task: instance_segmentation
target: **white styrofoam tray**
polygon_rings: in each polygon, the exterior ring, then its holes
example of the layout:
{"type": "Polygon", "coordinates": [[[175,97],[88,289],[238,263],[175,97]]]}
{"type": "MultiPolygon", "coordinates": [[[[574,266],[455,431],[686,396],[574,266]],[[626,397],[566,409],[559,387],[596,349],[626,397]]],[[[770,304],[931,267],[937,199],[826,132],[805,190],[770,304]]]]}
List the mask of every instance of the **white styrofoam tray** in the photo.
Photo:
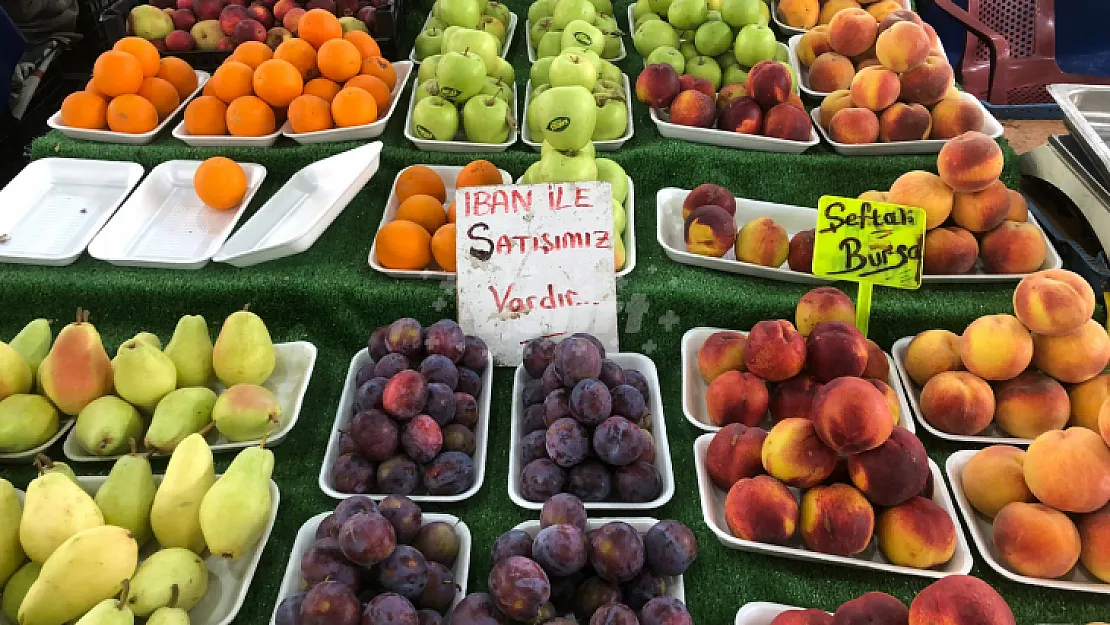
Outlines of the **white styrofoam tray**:
{"type": "MultiPolygon", "coordinates": [[[[778,6],[778,0],[768,0],[770,4],[770,11],[773,22],[781,32],[785,33],[789,36],[803,34],[807,30],[789,26],[785,23],[780,16],[778,6]]],[[[905,9],[912,9],[909,0],[902,0],[901,3],[905,9]]]]}
{"type": "MultiPolygon", "coordinates": [[[[650,397],[646,398],[650,422],[650,430],[656,451],[654,464],[661,478],[662,490],[657,498],[649,502],[635,503],[614,501],[596,502],[583,502],[587,510],[649,510],[661,507],[670,501],[675,491],[674,475],[668,441],[658,373],[655,364],[649,357],[635,353],[608,353],[606,357],[625,369],[637,369],[644,375],[648,384],[650,397]]],[[[540,510],[545,502],[534,502],[525,498],[520,488],[520,478],[524,468],[521,462],[519,445],[523,435],[519,431],[524,418],[523,393],[524,385],[531,379],[521,364],[514,374],[510,435],[510,449],[508,463],[508,488],[510,499],[520,507],[531,510],[540,510]]]]}
{"type": "MultiPolygon", "coordinates": [[[[305,589],[305,584],[301,574],[301,562],[304,554],[316,541],[315,535],[320,524],[331,514],[329,510],[308,519],[298,530],[280,586],[270,621],[271,625],[275,624],[277,609],[285,598],[305,589]]],[[[423,525],[433,522],[442,522],[452,525],[459,540],[459,551],[454,565],[450,568],[458,588],[452,608],[466,595],[471,553],[472,537],[468,525],[456,516],[448,514],[422,512],[423,525]]]]}
{"type": "Polygon", "coordinates": [[[30,163],[0,191],[0,206],[6,207],[0,214],[0,234],[7,238],[0,246],[0,262],[57,266],[72,264],[84,251],[90,241],[111,217],[143,176],[144,168],[139,163],[62,158],[43,158],[30,163]]]}
{"type": "Polygon", "coordinates": [[[742,606],[738,612],[735,619],[734,625],[768,625],[781,613],[792,610],[803,610],[804,608],[775,603],[765,602],[751,602],[742,606]]]}
{"type": "MultiPolygon", "coordinates": [[[[628,124],[626,130],[622,136],[611,140],[596,140],[592,142],[596,151],[617,151],[634,136],[634,123],[632,109],[632,101],[634,97],[627,74],[622,74],[625,103],[626,103],[628,124]]],[[[520,123],[521,129],[521,138],[526,145],[537,151],[541,149],[543,138],[539,137],[540,141],[535,141],[530,132],[526,121],[527,107],[531,99],[532,86],[530,79],[526,86],[526,96],[521,110],[525,112],[521,117],[520,123]]]]}
{"type": "MultiPolygon", "coordinates": [[[[667,255],[676,262],[728,272],[802,284],[832,284],[834,280],[789,269],[785,262],[779,267],[767,267],[735,260],[734,249],[719,258],[694,254],[686,250],[682,212],[682,204],[690,190],[663,187],[657,194],[657,239],[667,255]]],[[[790,238],[799,231],[816,228],[817,209],[752,200],[736,197],[735,225],[738,229],[749,221],[761,217],[769,217],[784,228],[790,238]]],[[[922,283],[972,283],[1017,281],[1028,274],[1004,274],[971,273],[967,274],[923,274],[922,283]]],[[[1046,240],[1046,259],[1038,270],[1062,268],[1063,264],[1058,252],[1046,240]]],[[[1028,222],[1043,232],[1033,216],[1029,215],[1028,222]]],[[[976,263],[975,271],[982,272],[981,262],[976,263]]]]}
{"type": "Polygon", "coordinates": [[[90,141],[122,144],[129,145],[145,145],[151,143],[164,129],[184,108],[192,98],[199,94],[210,77],[208,73],[200,70],[194,70],[197,78],[197,86],[194,91],[182,99],[178,107],[168,115],[153,129],[145,133],[134,134],[103,130],[77,128],[63,125],[61,121],[61,114],[60,110],[50,117],[47,122],[49,127],[60,132],[67,137],[90,141]]]}
{"type": "Polygon", "coordinates": [[[75,425],[76,419],[59,413],[59,427],[56,433],[42,444],[26,451],[18,452],[0,453],[0,464],[32,464],[37,455],[44,452],[49,448],[71,429],[75,425]]]}
{"type": "Polygon", "coordinates": [[[962,484],[962,474],[966,465],[978,451],[972,450],[960,450],[949,456],[946,463],[946,470],[956,501],[977,549],[990,567],[1003,576],[1013,581],[1037,587],[1103,594],[1110,594],[1110,583],[1103,582],[1089,572],[1081,563],[1077,563],[1067,575],[1056,579],[1047,579],[1025,576],[1009,569],[1000,560],[1000,555],[993,542],[993,520],[975,510],[967,499],[962,484]]]}
{"type": "MultiPolygon", "coordinates": [[[[539,58],[536,52],[536,48],[531,39],[530,33],[531,29],[530,21],[526,19],[525,26],[525,34],[528,57],[531,64],[534,64],[539,58]]],[[[626,58],[627,52],[624,41],[623,36],[619,34],[620,42],[620,51],[618,55],[612,58],[600,57],[604,60],[615,63],[626,58]]],[[[632,10],[630,4],[629,10],[632,10]]]]}
{"type": "MultiPolygon", "coordinates": [[[[703,430],[713,432],[722,429],[709,423],[706,406],[706,395],[709,384],[702,376],[698,367],[698,352],[709,336],[716,332],[730,330],[707,327],[695,327],[684,333],[681,344],[682,357],[682,394],[683,410],[687,420],[695,426],[703,430]]],[[[898,396],[900,414],[898,424],[910,432],[916,434],[916,429],[904,391],[898,379],[892,359],[884,353],[888,361],[889,370],[888,377],[885,381],[898,396]]],[[[773,424],[768,415],[759,426],[769,430],[773,424]]],[[[747,331],[737,331],[747,337],[747,331]]]]}
{"type": "Polygon", "coordinates": [[[996,422],[992,420],[989,426],[982,432],[976,435],[966,435],[946,433],[934,427],[924,418],[919,404],[922,388],[917,386],[906,370],[905,363],[906,353],[910,344],[914,337],[909,335],[896,341],[892,347],[892,353],[896,370],[904,390],[904,396],[909,403],[915,418],[920,422],[927,432],[941,439],[963,443],[967,443],[983,445],[999,444],[1028,446],[1032,439],[1011,436],[999,427],[996,422]]]}
{"type": "Polygon", "coordinates": [[[413,112],[416,102],[415,94],[418,87],[414,80],[414,84],[404,127],[404,136],[420,150],[457,153],[462,152],[466,153],[477,152],[484,153],[503,152],[516,142],[519,134],[517,127],[520,119],[517,115],[519,101],[515,81],[512,86],[512,98],[509,104],[509,113],[516,123],[511,124],[509,134],[505,142],[499,143],[483,143],[471,142],[464,139],[464,130],[461,111],[459,115],[459,126],[455,139],[446,141],[419,138],[412,132],[413,112]]]}
{"type": "Polygon", "coordinates": [[[245,267],[300,253],[310,248],[379,169],[382,142],[376,141],[312,163],[297,172],[246,221],[224,244],[213,258],[217,262],[223,262],[239,267],[245,267]]]}
{"type": "MultiPolygon", "coordinates": [[[[694,454],[702,511],[705,522],[725,547],[793,559],[877,570],[891,573],[930,578],[940,578],[950,575],[962,575],[970,573],[973,565],[973,558],[939,467],[930,459],[929,465],[933,480],[933,501],[946,511],[954,524],[957,542],[953,558],[945,564],[929,569],[919,569],[891,564],[878,548],[877,539],[873,538],[871,545],[863,552],[855,556],[844,556],[822,553],[808,549],[800,538],[800,529],[786,546],[745,540],[733,536],[725,519],[724,505],[727,493],[716,486],[708,475],[705,456],[709,445],[715,434],[707,433],[697,438],[694,444],[694,454]]],[[[799,489],[791,488],[791,492],[797,497],[799,489]]]]}
{"type": "MultiPolygon", "coordinates": [[[[512,42],[518,22],[518,18],[515,12],[510,11],[510,23],[504,25],[506,28],[505,39],[499,55],[502,59],[506,58],[512,42]]],[[[416,57],[415,44],[408,58],[411,63],[418,66],[422,61],[416,57]]],[[[421,28],[421,32],[427,28],[427,23],[433,15],[429,12],[424,23],[421,28]]]]}
{"type": "Polygon", "coordinates": [[[205,205],[195,193],[192,177],[202,161],[172,160],[157,165],[145,178],[88,247],[90,256],[118,266],[168,268],[175,269],[198,269],[204,267],[226,240],[266,177],[265,166],[251,163],[239,163],[247,175],[247,191],[240,204],[228,210],[215,210],[205,205]]]}
{"type": "Polygon", "coordinates": [[[766,152],[800,154],[819,143],[820,139],[816,131],[811,127],[810,138],[805,141],[796,141],[751,134],[747,134],[712,128],[703,128],[679,125],[669,122],[669,113],[650,107],[650,115],[660,134],[668,138],[685,140],[695,143],[738,149],[766,152]]]}
{"type": "MultiPolygon", "coordinates": [[[[482,385],[480,396],[476,398],[478,409],[478,420],[473,432],[475,437],[474,470],[474,483],[468,490],[456,495],[411,494],[407,496],[415,502],[449,503],[462,501],[471,497],[480,490],[485,478],[493,373],[493,363],[488,358],[486,369],[481,375],[482,385]]],[[[340,430],[346,426],[353,415],[352,410],[356,397],[357,390],[355,386],[359,369],[371,361],[368,349],[364,348],[352,358],[348,371],[318,478],[318,483],[322,491],[329,496],[338,499],[347,499],[355,494],[337,491],[330,483],[330,469],[339,457],[339,444],[340,430]]],[[[373,492],[365,494],[375,499],[384,498],[388,493],[373,492]]]]}
{"type": "MultiPolygon", "coordinates": [[[[284,441],[299,419],[304,397],[310,381],[317,355],[317,348],[311,343],[302,341],[275,344],[275,370],[262,386],[272,392],[282,409],[279,428],[266,438],[266,447],[273,447],[284,441]]],[[[78,440],[74,428],[64,442],[62,451],[68,459],[77,462],[98,462],[113,461],[125,454],[100,456],[89,453],[78,440]]],[[[214,428],[205,436],[213,453],[235,451],[260,444],[262,439],[237,442],[231,442],[214,428]]],[[[219,395],[226,389],[214,376],[207,385],[219,395]]],[[[136,441],[140,451],[147,451],[142,441],[136,441]]],[[[153,457],[167,457],[171,454],[153,453],[153,457]]]]}
{"type": "MultiPolygon", "coordinates": [[[[207,591],[203,597],[188,613],[191,622],[206,625],[231,625],[247,597],[249,588],[263,552],[272,532],[280,502],[280,492],[276,483],[270,479],[270,492],[273,506],[264,531],[258,542],[239,558],[231,560],[209,553],[204,559],[209,575],[207,591]]],[[[77,476],[77,483],[92,497],[107,480],[107,476],[77,476]]],[[[153,537],[140,551],[140,562],[160,549],[153,537]]],[[[13,625],[4,616],[0,613],[0,625],[13,625]]],[[[160,485],[164,475],[154,475],[155,485],[160,485]]],[[[22,505],[25,495],[22,490],[15,490],[22,505]]]]}
{"type": "Polygon", "coordinates": [[[173,128],[171,133],[173,137],[192,147],[248,147],[263,148],[273,146],[282,133],[282,128],[277,128],[270,134],[259,136],[206,135],[191,135],[186,131],[184,119],[173,128]]]}
{"type": "Polygon", "coordinates": [[[383,115],[380,110],[378,118],[373,122],[361,125],[342,128],[333,128],[319,131],[303,133],[295,133],[287,120],[280,130],[284,136],[302,145],[344,141],[365,140],[376,138],[383,133],[397,107],[399,99],[412,72],[413,63],[409,61],[399,61],[392,64],[396,75],[396,82],[391,93],[389,108],[383,115]]]}

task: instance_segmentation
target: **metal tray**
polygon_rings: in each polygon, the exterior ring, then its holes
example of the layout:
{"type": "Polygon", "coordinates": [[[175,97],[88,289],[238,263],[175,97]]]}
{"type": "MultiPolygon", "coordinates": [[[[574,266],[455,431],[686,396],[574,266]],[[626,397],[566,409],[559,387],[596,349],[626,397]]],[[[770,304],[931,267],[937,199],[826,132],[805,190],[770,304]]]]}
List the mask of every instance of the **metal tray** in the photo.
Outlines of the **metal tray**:
{"type": "Polygon", "coordinates": [[[1094,164],[1096,172],[1104,185],[1110,185],[1110,86],[1053,84],[1046,87],[1063,112],[1065,123],[1094,164]]]}

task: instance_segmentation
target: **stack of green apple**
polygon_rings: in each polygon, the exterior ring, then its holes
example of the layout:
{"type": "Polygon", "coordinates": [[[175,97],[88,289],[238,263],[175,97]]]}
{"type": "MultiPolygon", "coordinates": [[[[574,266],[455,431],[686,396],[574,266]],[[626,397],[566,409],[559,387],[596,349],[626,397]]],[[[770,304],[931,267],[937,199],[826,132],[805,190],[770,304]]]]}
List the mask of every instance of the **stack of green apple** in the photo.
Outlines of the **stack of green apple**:
{"type": "Polygon", "coordinates": [[[431,14],[415,40],[414,51],[416,62],[422,62],[428,57],[448,52],[444,45],[449,30],[453,27],[478,31],[490,36],[495,54],[499,54],[504,46],[513,15],[507,6],[492,0],[436,0],[432,8],[431,14]]]}
{"type": "Polygon", "coordinates": [[[570,47],[582,47],[595,51],[602,59],[616,59],[622,55],[621,34],[614,17],[611,0],[537,0],[528,9],[528,41],[530,53],[537,58],[553,57],[570,47]]]}
{"type": "Polygon", "coordinates": [[[645,64],[664,63],[672,65],[680,76],[684,74],[708,80],[716,91],[725,85],[745,82],[748,70],[760,61],[776,59],[782,52],[772,30],[768,27],[769,7],[761,0],[637,0],[632,9],[634,28],[633,40],[636,50],[645,60],[645,64]]]}
{"type": "Polygon", "coordinates": [[[624,76],[618,67],[606,60],[600,58],[596,52],[578,47],[569,47],[557,56],[540,58],[533,65],[530,71],[530,94],[525,114],[530,141],[539,141],[543,135],[541,121],[535,105],[540,96],[555,87],[580,86],[592,92],[596,109],[596,120],[590,137],[590,141],[612,141],[625,135],[629,125],[626,102],[629,96],[624,89],[624,76]]]}
{"type": "Polygon", "coordinates": [[[443,141],[457,140],[489,144],[505,143],[516,124],[513,113],[515,72],[511,64],[497,54],[496,47],[481,45],[484,38],[493,38],[485,32],[451,26],[443,34],[442,53],[426,57],[419,68],[409,131],[421,139],[443,141]]]}

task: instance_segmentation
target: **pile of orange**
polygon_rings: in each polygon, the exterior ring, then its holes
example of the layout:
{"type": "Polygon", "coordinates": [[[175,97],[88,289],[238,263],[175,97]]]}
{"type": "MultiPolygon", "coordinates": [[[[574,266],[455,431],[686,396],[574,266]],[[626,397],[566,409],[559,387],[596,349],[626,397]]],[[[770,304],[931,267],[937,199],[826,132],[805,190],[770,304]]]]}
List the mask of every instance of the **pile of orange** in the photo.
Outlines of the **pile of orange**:
{"type": "Polygon", "coordinates": [[[60,114],[62,125],[77,128],[103,130],[132,134],[139,134],[151,131],[177,108],[197,87],[197,78],[193,68],[181,59],[172,57],[161,58],[158,49],[147,40],[137,37],[125,37],[117,42],[112,49],[101,54],[95,61],[92,78],[83,90],[68,95],[63,101],[60,114]]]}
{"type": "Polygon", "coordinates": [[[239,45],[206,84],[202,95],[186,107],[184,119],[185,131],[191,135],[262,136],[272,134],[287,118],[294,134],[373,123],[388,107],[391,93],[396,83],[396,74],[390,62],[381,57],[378,45],[367,32],[353,31],[344,35],[338,19],[326,10],[314,9],[305,13],[298,24],[298,38],[288,39],[272,50],[262,42],[246,42],[239,45]]]}
{"type": "MultiPolygon", "coordinates": [[[[415,165],[406,169],[399,175],[393,191],[399,202],[395,217],[378,231],[375,240],[376,255],[381,265],[389,269],[410,270],[438,269],[452,272],[456,270],[455,202],[445,207],[446,195],[445,181],[432,169],[423,165],[415,165]]],[[[495,165],[485,160],[476,160],[466,165],[456,177],[455,188],[503,184],[501,173],[495,165]]]]}

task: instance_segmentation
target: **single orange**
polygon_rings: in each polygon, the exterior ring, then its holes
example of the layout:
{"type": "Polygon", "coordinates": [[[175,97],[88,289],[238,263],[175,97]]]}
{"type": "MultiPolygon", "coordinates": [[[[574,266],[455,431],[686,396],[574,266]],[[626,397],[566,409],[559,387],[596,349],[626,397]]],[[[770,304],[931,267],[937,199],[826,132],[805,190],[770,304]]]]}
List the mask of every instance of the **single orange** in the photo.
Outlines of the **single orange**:
{"type": "Polygon", "coordinates": [[[243,199],[247,190],[247,175],[239,164],[225,157],[213,157],[206,160],[197,167],[193,177],[193,186],[199,198],[208,206],[217,210],[228,210],[238,205],[243,199]]]}
{"type": "Polygon", "coordinates": [[[136,58],[140,63],[144,77],[153,77],[157,75],[160,68],[160,54],[157,48],[148,40],[135,36],[128,36],[117,41],[113,46],[113,50],[130,54],[136,58]]]}
{"type": "Polygon", "coordinates": [[[363,61],[361,73],[370,75],[380,78],[389,88],[392,92],[397,80],[396,73],[391,63],[387,60],[381,57],[370,57],[363,61]]]}
{"type": "Polygon", "coordinates": [[[301,72],[302,80],[310,80],[316,71],[316,51],[305,39],[292,38],[284,41],[275,49],[273,58],[288,61],[301,72]]]}
{"type": "Polygon", "coordinates": [[[350,31],[343,35],[343,39],[352,42],[358,49],[362,59],[368,58],[374,56],[381,56],[380,48],[377,43],[369,33],[361,31],[350,31]]]}
{"type": "Polygon", "coordinates": [[[201,95],[216,97],[213,81],[208,80],[205,85],[201,92],[201,95]]]}
{"type": "Polygon", "coordinates": [[[377,108],[373,97],[367,92],[358,88],[344,88],[335,96],[330,105],[333,119],[335,124],[338,128],[357,126],[371,123],[377,120],[377,108]]]}
{"type": "Polygon", "coordinates": [[[288,61],[277,59],[270,59],[260,64],[254,72],[252,84],[255,94],[272,106],[279,108],[286,107],[298,96],[303,92],[303,79],[299,71],[288,61]]]}
{"type": "Polygon", "coordinates": [[[230,60],[224,62],[214,73],[208,84],[212,86],[214,94],[226,103],[229,104],[239,97],[253,95],[253,77],[254,71],[244,63],[230,60]]]}
{"type": "Polygon", "coordinates": [[[294,99],[288,108],[288,119],[294,133],[304,133],[332,129],[333,125],[329,103],[321,98],[313,95],[301,95],[294,99]]]}
{"type": "Polygon", "coordinates": [[[159,120],[163,120],[176,110],[180,103],[180,97],[175,87],[167,81],[157,77],[144,78],[138,94],[152,103],[158,113],[159,120]]]}
{"type": "Polygon", "coordinates": [[[453,200],[449,205],[447,209],[447,221],[452,224],[456,223],[456,204],[453,200]]]}
{"type": "Polygon", "coordinates": [[[375,101],[379,115],[388,110],[390,103],[390,90],[383,81],[374,76],[360,74],[349,79],[344,85],[345,88],[350,87],[360,88],[371,94],[375,101]]]}
{"type": "Polygon", "coordinates": [[[445,271],[456,271],[456,227],[454,223],[449,223],[436,230],[431,240],[431,246],[432,254],[437,264],[445,271]]]}
{"type": "Polygon", "coordinates": [[[108,104],[106,111],[106,118],[109,127],[112,131],[131,134],[141,134],[152,130],[158,125],[158,113],[153,104],[140,96],[133,94],[125,94],[112,99],[108,104]]]}
{"type": "Polygon", "coordinates": [[[107,129],[107,101],[98,94],[87,91],[79,91],[70,94],[64,99],[61,108],[61,123],[66,126],[78,128],[93,129],[107,129]]]}
{"type": "Polygon", "coordinates": [[[189,103],[186,107],[184,113],[184,127],[187,134],[198,136],[216,136],[228,134],[226,119],[227,105],[214,96],[206,96],[202,95],[189,103]]]}
{"type": "Polygon", "coordinates": [[[93,93],[103,98],[108,99],[104,94],[95,89],[94,79],[90,79],[86,84],[84,91],[88,92],[93,93]]]}
{"type": "Polygon", "coordinates": [[[247,41],[238,45],[232,54],[229,59],[241,62],[249,66],[253,69],[257,69],[262,63],[273,58],[273,51],[267,44],[257,41],[247,41]]]}
{"type": "Polygon", "coordinates": [[[144,75],[141,63],[135,56],[125,52],[110,50],[101,54],[94,63],[93,72],[93,83],[97,91],[110,98],[126,94],[136,94],[141,86],[144,75]]]}
{"type": "Polygon", "coordinates": [[[342,87],[338,84],[326,78],[314,78],[306,83],[303,90],[303,94],[310,95],[314,95],[330,103],[334,97],[342,87]]]}
{"type": "Polygon", "coordinates": [[[262,100],[255,96],[243,96],[231,102],[228,106],[226,114],[226,121],[228,132],[233,136],[265,136],[273,133],[276,128],[276,122],[274,110],[262,100]]]}
{"type": "Polygon", "coordinates": [[[362,58],[357,47],[352,43],[343,39],[333,39],[324,42],[317,51],[317,66],[322,76],[337,82],[343,82],[358,74],[362,65],[362,58]]]}
{"type": "Polygon", "coordinates": [[[446,213],[442,204],[435,198],[428,195],[418,194],[409,197],[400,203],[396,212],[395,219],[406,220],[419,224],[431,234],[446,223],[446,213]]]}
{"type": "Polygon", "coordinates": [[[431,261],[431,235],[421,226],[413,222],[402,220],[394,220],[381,227],[375,238],[375,247],[378,260],[385,268],[405,270],[421,270],[426,268],[431,261]]]}
{"type": "Polygon", "coordinates": [[[337,17],[327,10],[316,8],[308,11],[301,17],[297,27],[297,36],[310,44],[318,50],[327,41],[333,39],[341,39],[343,35],[342,27],[337,17]]]}
{"type": "Polygon", "coordinates": [[[503,184],[502,176],[496,165],[486,160],[476,160],[467,164],[460,172],[457,177],[456,184],[456,188],[463,188],[467,187],[497,185],[503,184]]]}
{"type": "Polygon", "coordinates": [[[177,57],[165,57],[160,60],[160,66],[157,76],[171,83],[177,90],[180,98],[184,98],[197,89],[198,81],[195,71],[188,63],[177,57]]]}
{"type": "Polygon", "coordinates": [[[445,183],[436,172],[429,167],[422,165],[413,165],[402,171],[396,180],[394,190],[399,202],[402,202],[410,196],[421,194],[432,196],[442,203],[446,198],[445,183]]]}

